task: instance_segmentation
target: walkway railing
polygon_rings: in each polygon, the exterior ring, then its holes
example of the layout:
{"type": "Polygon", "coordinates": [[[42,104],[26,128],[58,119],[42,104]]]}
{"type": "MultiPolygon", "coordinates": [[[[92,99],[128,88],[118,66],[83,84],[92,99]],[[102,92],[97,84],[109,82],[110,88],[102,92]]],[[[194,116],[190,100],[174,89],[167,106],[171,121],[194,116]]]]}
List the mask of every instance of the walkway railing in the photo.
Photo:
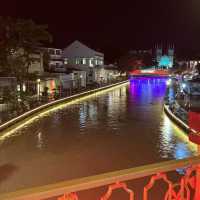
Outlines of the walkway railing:
{"type": "MultiPolygon", "coordinates": [[[[131,200],[135,200],[135,192],[138,192],[133,188],[129,188],[125,182],[136,179],[145,177],[149,177],[149,181],[148,184],[143,186],[143,200],[149,200],[149,192],[153,187],[156,181],[163,181],[167,186],[167,188],[162,199],[169,200],[188,200],[193,199],[192,197],[193,195],[195,200],[200,200],[199,192],[200,188],[199,179],[198,175],[200,170],[199,163],[200,165],[200,156],[195,156],[197,157],[193,157],[181,160],[166,161],[123,170],[116,171],[108,173],[67,181],[62,182],[50,185],[28,189],[6,194],[1,194],[0,197],[1,200],[36,200],[49,199],[53,197],[57,200],[76,200],[81,199],[79,196],[79,192],[81,191],[95,188],[108,185],[108,190],[101,196],[97,199],[104,200],[110,199],[111,195],[114,190],[121,189],[128,193],[128,198],[131,200]],[[174,171],[179,168],[184,168],[185,172],[184,174],[177,183],[173,183],[168,177],[168,172],[174,171]]],[[[153,200],[161,200],[159,197],[153,200]]],[[[157,193],[161,193],[158,190],[157,193]]]]}
{"type": "MultiPolygon", "coordinates": [[[[107,85],[89,90],[89,89],[72,95],[60,98],[59,99],[50,101],[35,107],[31,107],[31,109],[26,111],[27,112],[22,113],[19,115],[18,116],[12,115],[10,120],[4,122],[2,121],[3,122],[2,124],[0,119],[0,132],[1,131],[7,128],[12,125],[13,125],[34,114],[52,106],[68,102],[78,98],[92,94],[115,87],[115,86],[119,86],[123,84],[127,84],[128,82],[128,80],[124,80],[126,81],[122,81],[107,85]]],[[[0,118],[1,118],[1,112],[0,114],[0,118]]]]}
{"type": "MultiPolygon", "coordinates": [[[[128,80],[126,77],[120,77],[119,79],[113,80],[106,83],[104,83],[97,85],[88,86],[83,88],[71,89],[67,92],[63,93],[62,91],[58,96],[57,94],[56,98],[54,93],[53,97],[54,96],[53,98],[50,98],[50,96],[40,96],[36,98],[33,100],[30,96],[29,99],[30,103],[26,100],[22,102],[15,102],[18,107],[19,108],[11,109],[10,109],[8,105],[7,105],[5,110],[3,112],[1,108],[0,111],[0,125],[1,125],[12,119],[24,114],[24,113],[28,112],[33,109],[37,109],[39,107],[49,103],[52,103],[58,100],[79,94],[85,92],[92,90],[103,88],[107,86],[115,84],[128,80]],[[25,105],[26,103],[26,107],[25,105]]],[[[26,97],[27,99],[29,98],[27,97],[26,97]]]]}

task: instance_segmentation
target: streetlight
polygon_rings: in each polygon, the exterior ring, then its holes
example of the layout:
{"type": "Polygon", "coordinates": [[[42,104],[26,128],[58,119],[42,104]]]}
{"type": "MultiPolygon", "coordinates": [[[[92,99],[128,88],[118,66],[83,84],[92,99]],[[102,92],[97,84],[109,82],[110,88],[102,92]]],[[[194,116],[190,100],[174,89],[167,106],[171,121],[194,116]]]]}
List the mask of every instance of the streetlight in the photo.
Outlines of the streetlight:
{"type": "Polygon", "coordinates": [[[38,100],[40,100],[40,84],[41,80],[39,79],[37,79],[37,90],[38,100]]]}
{"type": "Polygon", "coordinates": [[[83,75],[81,73],[80,78],[80,85],[82,88],[82,81],[83,75]]]}

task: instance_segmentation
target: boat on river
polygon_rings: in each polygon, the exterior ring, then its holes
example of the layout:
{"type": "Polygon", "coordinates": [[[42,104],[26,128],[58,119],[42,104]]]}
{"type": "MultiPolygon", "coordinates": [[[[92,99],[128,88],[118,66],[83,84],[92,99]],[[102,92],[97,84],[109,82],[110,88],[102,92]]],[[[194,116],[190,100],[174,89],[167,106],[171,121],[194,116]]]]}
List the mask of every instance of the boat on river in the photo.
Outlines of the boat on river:
{"type": "Polygon", "coordinates": [[[174,121],[182,128],[188,132],[190,128],[189,127],[189,112],[191,111],[196,113],[200,113],[200,76],[187,76],[183,75],[180,79],[173,78],[168,80],[167,85],[168,85],[164,102],[164,109],[168,116],[174,121]]]}

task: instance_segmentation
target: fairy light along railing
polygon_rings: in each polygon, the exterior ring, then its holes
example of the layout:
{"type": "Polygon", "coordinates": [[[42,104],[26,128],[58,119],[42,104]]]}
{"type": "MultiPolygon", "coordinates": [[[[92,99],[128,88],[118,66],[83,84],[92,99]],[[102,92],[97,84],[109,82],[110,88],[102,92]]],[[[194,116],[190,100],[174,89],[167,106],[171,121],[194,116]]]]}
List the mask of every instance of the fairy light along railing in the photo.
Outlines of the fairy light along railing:
{"type": "MultiPolygon", "coordinates": [[[[163,198],[161,199],[170,200],[191,200],[191,191],[196,191],[200,185],[197,185],[196,175],[200,170],[200,156],[196,156],[190,158],[179,160],[166,161],[158,163],[141,166],[133,168],[116,171],[88,177],[58,183],[24,190],[3,194],[0,195],[0,200],[38,200],[49,199],[53,197],[57,200],[78,200],[79,196],[78,192],[85,190],[93,189],[99,187],[108,185],[108,191],[97,199],[102,200],[108,200],[112,196],[112,192],[117,189],[122,189],[128,193],[128,199],[133,200],[137,200],[134,196],[134,188],[129,188],[125,182],[136,179],[150,176],[149,183],[145,186],[144,184],[143,195],[143,200],[150,200],[148,193],[154,185],[157,180],[162,180],[167,184],[167,189],[163,198]],[[186,173],[180,178],[179,183],[173,183],[168,177],[167,172],[173,171],[179,168],[186,168],[186,173]]],[[[196,193],[195,200],[200,200],[196,193]]]]}

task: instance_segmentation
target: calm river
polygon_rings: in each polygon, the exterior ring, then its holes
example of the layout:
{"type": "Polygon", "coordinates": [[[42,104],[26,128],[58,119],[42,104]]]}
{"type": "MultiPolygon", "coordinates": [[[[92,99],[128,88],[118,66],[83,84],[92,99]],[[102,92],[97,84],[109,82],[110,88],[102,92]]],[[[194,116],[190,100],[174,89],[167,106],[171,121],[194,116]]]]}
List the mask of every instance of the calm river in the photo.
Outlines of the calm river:
{"type": "Polygon", "coordinates": [[[4,133],[0,135],[0,192],[6,192],[29,187],[53,183],[60,181],[72,179],[116,170],[123,169],[170,159],[180,159],[192,155],[195,151],[195,147],[188,142],[182,131],[173,124],[163,112],[162,103],[166,88],[166,79],[152,78],[141,78],[132,81],[128,84],[92,96],[58,108],[52,111],[40,116],[30,123],[19,129],[15,130],[12,134],[4,133]]]}

